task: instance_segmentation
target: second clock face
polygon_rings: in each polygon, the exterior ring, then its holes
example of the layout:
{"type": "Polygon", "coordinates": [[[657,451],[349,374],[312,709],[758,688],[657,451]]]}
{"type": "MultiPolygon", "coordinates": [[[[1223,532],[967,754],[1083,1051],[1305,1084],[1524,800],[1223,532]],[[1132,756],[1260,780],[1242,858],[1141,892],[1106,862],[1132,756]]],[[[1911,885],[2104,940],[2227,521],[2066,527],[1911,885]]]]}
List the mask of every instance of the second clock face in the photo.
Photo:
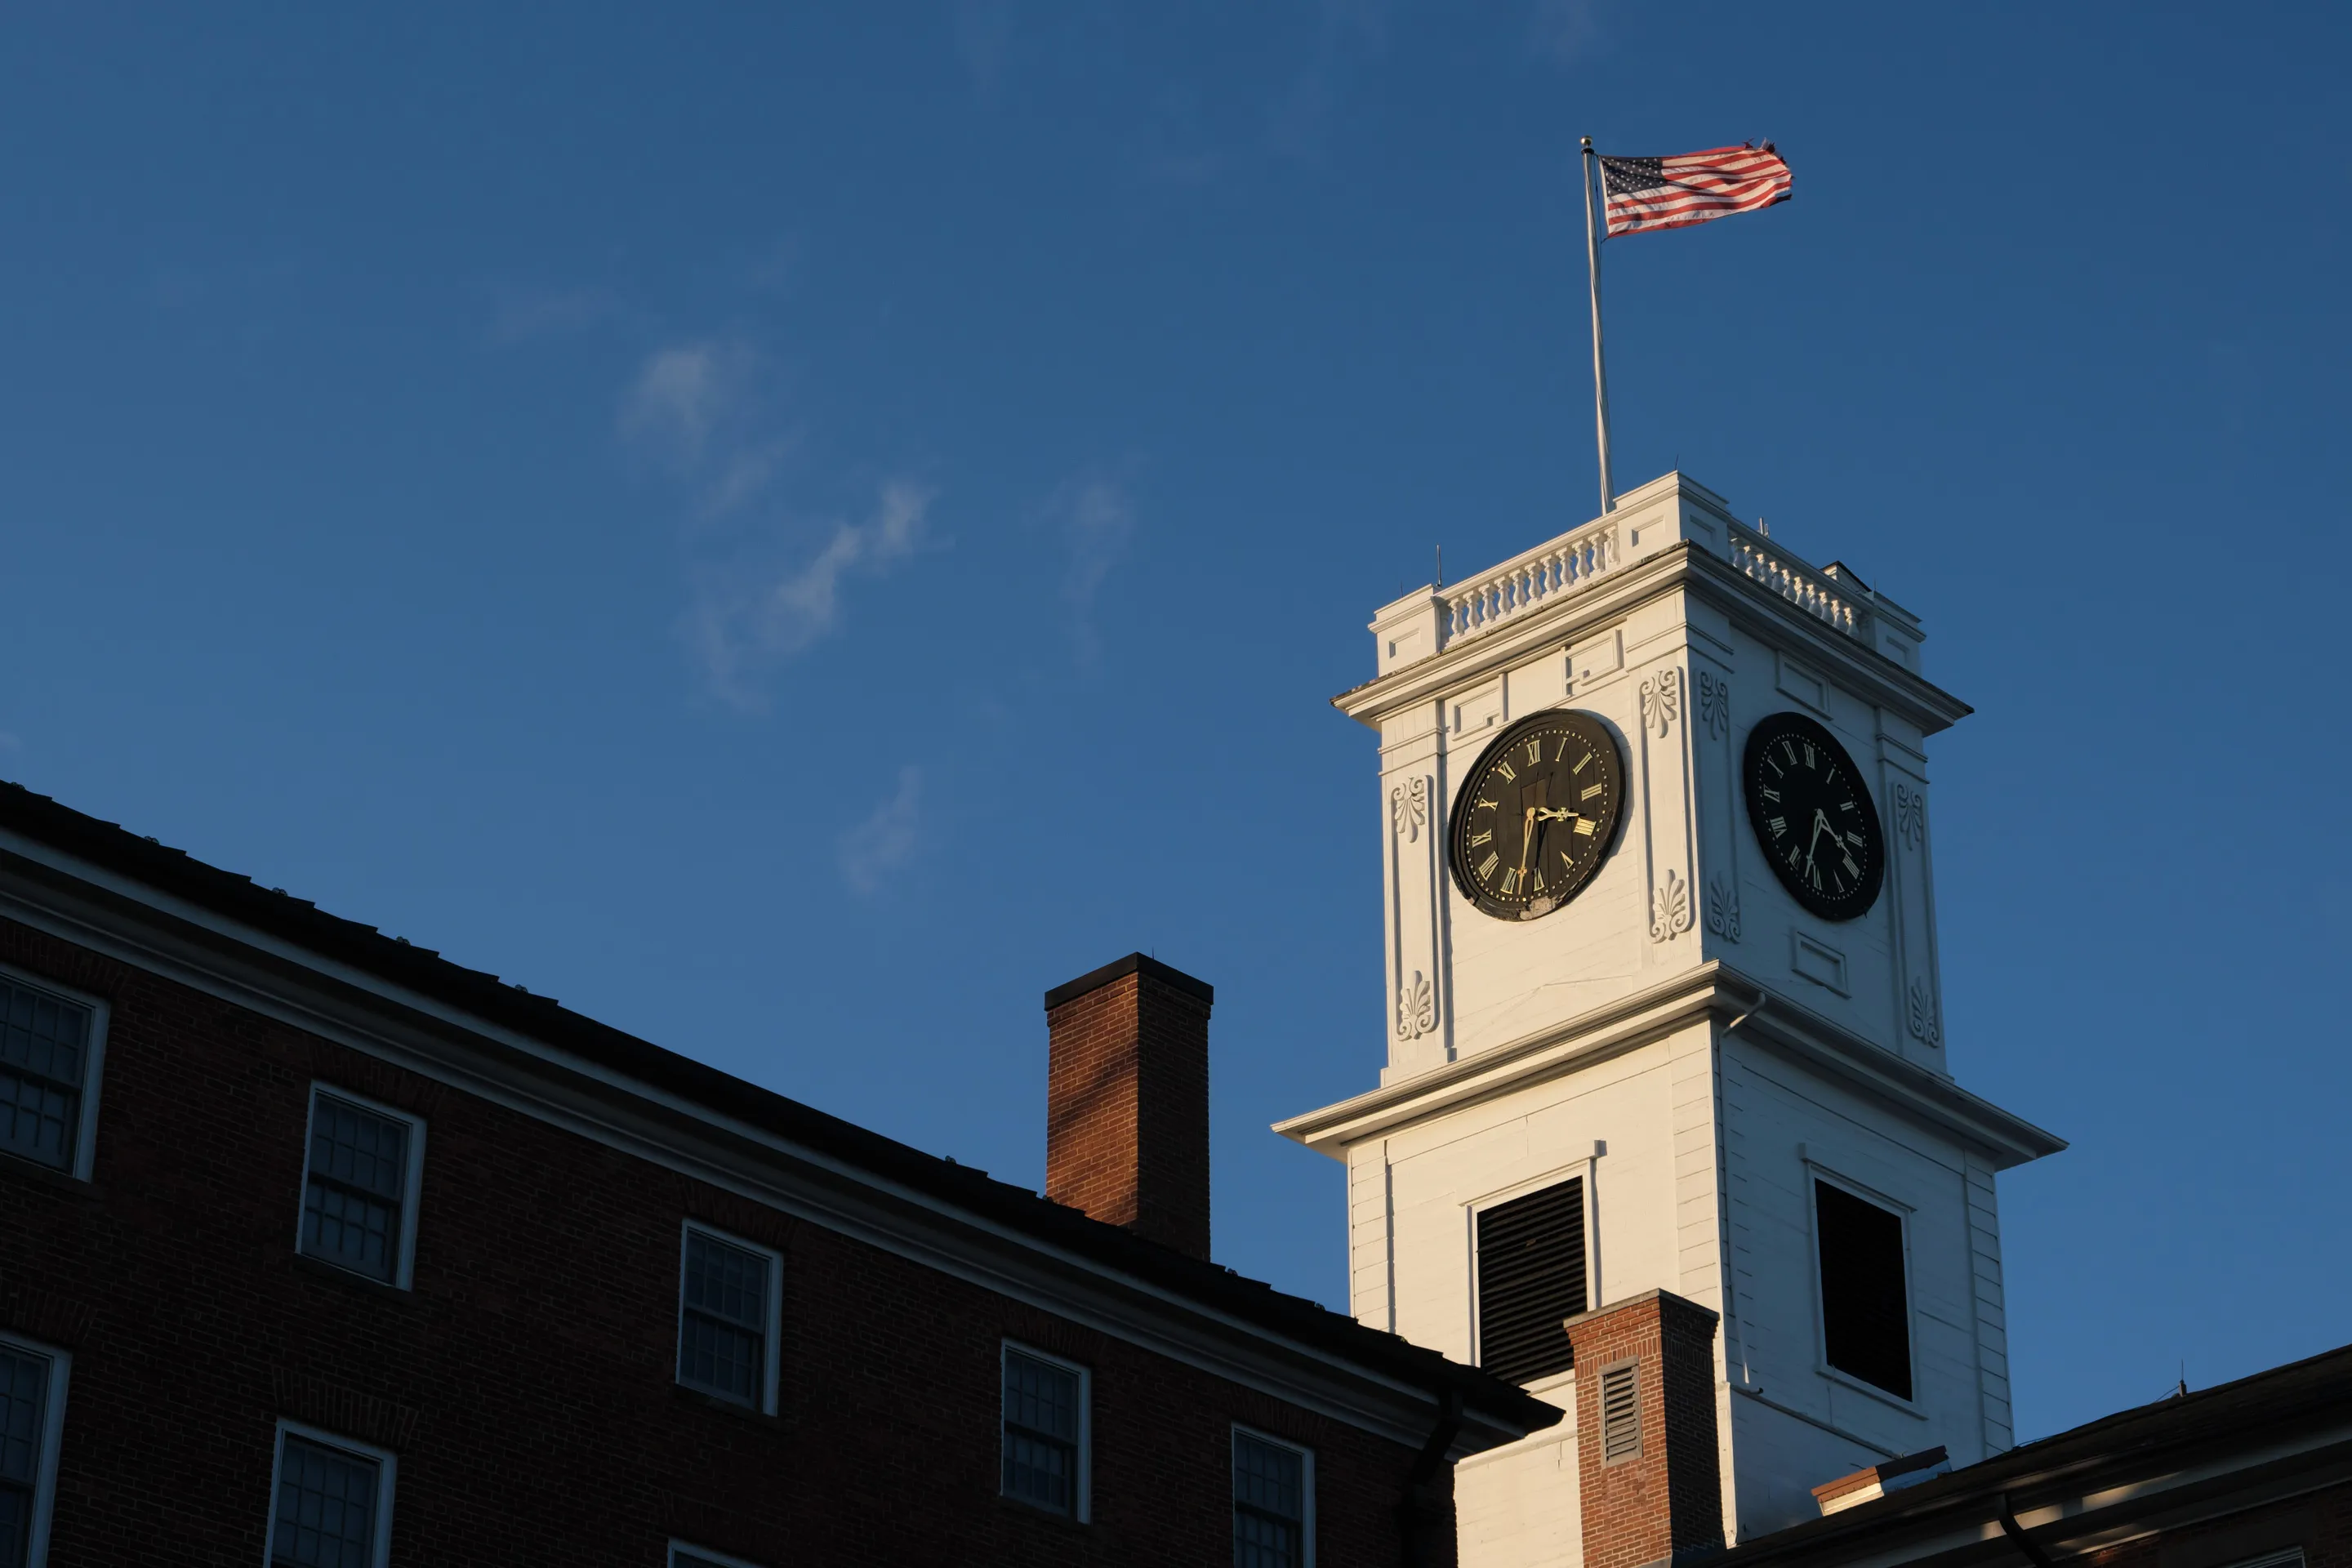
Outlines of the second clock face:
{"type": "Polygon", "coordinates": [[[1478,759],[1454,803],[1448,858],[1459,889],[1482,911],[1496,918],[1527,920],[1549,913],[1574,897],[1595,873],[1614,838],[1623,798],[1622,757],[1612,733],[1591,714],[1550,710],[1510,726],[1478,759]]]}
{"type": "Polygon", "coordinates": [[[1825,727],[1800,714],[1783,711],[1759,721],[1745,749],[1744,784],[1751,824],[1774,873],[1800,904],[1821,918],[1842,921],[1856,918],[1873,907],[1884,877],[1884,849],[1879,819],[1859,769],[1825,727]]]}

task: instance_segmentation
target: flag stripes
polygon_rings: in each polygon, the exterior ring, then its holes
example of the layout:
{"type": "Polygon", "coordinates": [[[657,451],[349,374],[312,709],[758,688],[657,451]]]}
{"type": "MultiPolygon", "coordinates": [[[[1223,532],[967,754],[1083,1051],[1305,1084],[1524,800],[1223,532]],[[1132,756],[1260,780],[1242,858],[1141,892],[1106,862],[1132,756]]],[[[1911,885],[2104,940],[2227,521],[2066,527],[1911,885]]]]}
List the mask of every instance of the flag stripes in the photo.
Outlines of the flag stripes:
{"type": "Polygon", "coordinates": [[[1605,231],[1608,237],[1696,225],[1737,213],[1755,211],[1790,198],[1792,174],[1769,142],[1760,146],[1729,146],[1670,157],[1600,157],[1605,196],[1605,231]]]}

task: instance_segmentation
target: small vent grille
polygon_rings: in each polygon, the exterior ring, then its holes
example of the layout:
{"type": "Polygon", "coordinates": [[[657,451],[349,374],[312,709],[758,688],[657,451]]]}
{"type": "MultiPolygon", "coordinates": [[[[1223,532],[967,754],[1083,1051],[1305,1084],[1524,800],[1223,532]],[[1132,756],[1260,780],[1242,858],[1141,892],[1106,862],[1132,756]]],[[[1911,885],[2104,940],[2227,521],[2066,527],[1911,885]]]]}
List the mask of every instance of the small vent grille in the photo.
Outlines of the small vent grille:
{"type": "Polygon", "coordinates": [[[1480,1364],[1501,1379],[1522,1384],[1569,1369],[1574,1358],[1562,1320],[1588,1310],[1582,1180],[1575,1177],[1481,1212],[1477,1217],[1478,1289],[1480,1364]]]}
{"type": "Polygon", "coordinates": [[[1604,1370],[1601,1378],[1601,1445],[1604,1466],[1641,1457],[1642,1440],[1637,1362],[1604,1370]]]}

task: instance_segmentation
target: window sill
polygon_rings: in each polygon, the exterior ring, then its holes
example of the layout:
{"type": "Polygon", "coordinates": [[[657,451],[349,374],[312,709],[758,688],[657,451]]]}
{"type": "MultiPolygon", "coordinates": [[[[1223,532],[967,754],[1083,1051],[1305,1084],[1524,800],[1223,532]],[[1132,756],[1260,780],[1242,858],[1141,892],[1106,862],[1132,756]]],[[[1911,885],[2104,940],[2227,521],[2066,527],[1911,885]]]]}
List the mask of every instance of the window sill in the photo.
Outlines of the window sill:
{"type": "Polygon", "coordinates": [[[385,1282],[374,1279],[304,1253],[297,1252],[291,1257],[296,1272],[322,1279],[331,1279],[342,1286],[387,1300],[407,1302],[414,1300],[413,1292],[385,1282]]]}
{"type": "Polygon", "coordinates": [[[61,1194],[93,1201],[102,1198],[103,1191],[95,1183],[15,1154],[0,1153],[0,1169],[36,1185],[47,1188],[61,1194]]]}
{"type": "Polygon", "coordinates": [[[1015,1514],[1024,1519],[1040,1521],[1054,1527],[1077,1532],[1085,1532],[1090,1530],[1091,1520],[1078,1518],[1069,1513],[1061,1512],[1000,1491],[994,1497],[1000,1510],[1015,1514]]]}
{"type": "Polygon", "coordinates": [[[1837,1384],[1868,1395],[1899,1412],[1921,1420],[1927,1419],[1927,1412],[1912,1401],[1821,1361],[1815,1369],[1822,1376],[1837,1384]]]}
{"type": "Polygon", "coordinates": [[[733,1401],[673,1382],[671,1389],[679,1401],[693,1406],[709,1410],[768,1430],[782,1431],[787,1426],[782,1416],[762,1412],[733,1401]]]}

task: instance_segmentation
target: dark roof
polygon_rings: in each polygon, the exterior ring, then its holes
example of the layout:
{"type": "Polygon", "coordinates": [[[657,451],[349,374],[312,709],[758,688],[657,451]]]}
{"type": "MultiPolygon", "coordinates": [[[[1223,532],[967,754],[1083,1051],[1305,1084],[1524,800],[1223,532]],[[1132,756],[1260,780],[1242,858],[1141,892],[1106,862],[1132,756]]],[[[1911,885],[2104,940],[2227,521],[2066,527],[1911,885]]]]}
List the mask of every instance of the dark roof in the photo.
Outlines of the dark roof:
{"type": "Polygon", "coordinates": [[[2005,1497],[2021,1511],[2061,1489],[2077,1494],[2119,1479],[2160,1475],[2192,1457],[2225,1453],[2234,1445],[2268,1447],[2312,1426],[2340,1426],[2352,1402],[2352,1346],[2346,1346],[2212,1388],[2168,1396],[2019,1447],[1966,1468],[1830,1515],[1759,1537],[1700,1560],[1712,1568],[1787,1562],[1833,1561],[1846,1555],[1882,1554],[1891,1540],[1973,1516],[1997,1517],[2005,1497]]]}
{"type": "MultiPolygon", "coordinates": [[[[1533,1430],[1559,1421],[1563,1412],[1491,1375],[1218,1265],[1174,1250],[966,1166],[927,1153],[622,1031],[370,926],[325,912],[313,904],[68,807],[12,783],[0,780],[0,826],[325,957],[404,986],[1009,1228],[1182,1297],[1198,1305],[1430,1393],[1442,1401],[1446,1389],[1497,1424],[1533,1430]]],[[[1207,985],[1145,957],[1141,963],[1205,994],[1207,985]]],[[[16,858],[0,854],[0,870],[16,858]]]]}

